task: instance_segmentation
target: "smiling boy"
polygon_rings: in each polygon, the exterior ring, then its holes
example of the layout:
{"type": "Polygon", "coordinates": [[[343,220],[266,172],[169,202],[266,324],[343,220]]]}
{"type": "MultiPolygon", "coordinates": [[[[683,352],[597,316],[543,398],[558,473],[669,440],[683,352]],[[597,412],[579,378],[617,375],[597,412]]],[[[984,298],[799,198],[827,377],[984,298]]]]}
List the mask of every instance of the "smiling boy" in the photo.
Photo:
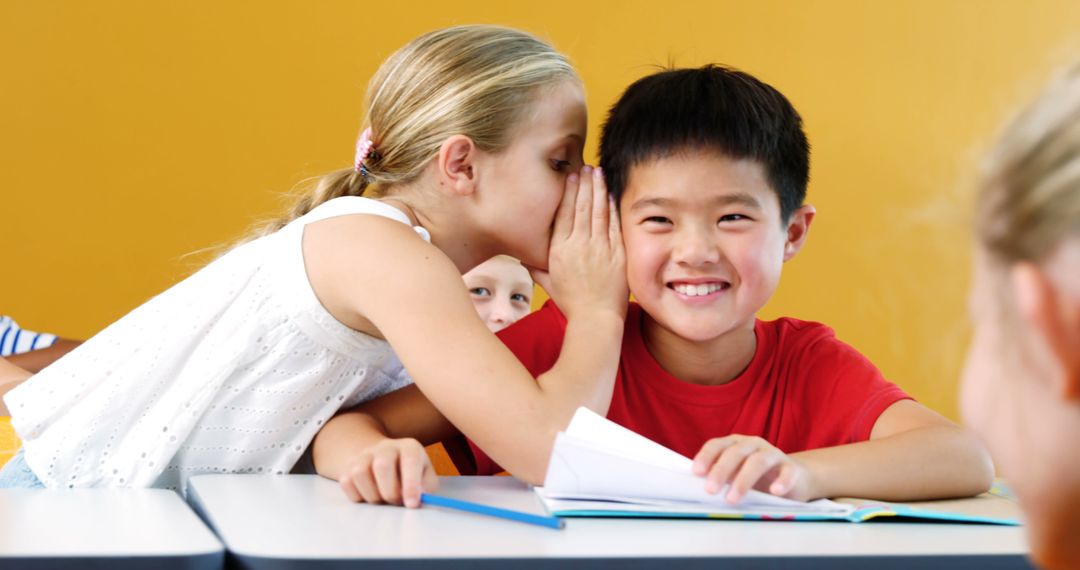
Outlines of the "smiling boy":
{"type": "MultiPolygon", "coordinates": [[[[989,488],[994,473],[986,452],[970,434],[914,401],[825,325],[788,318],[765,322],[755,317],[777,288],[783,263],[793,258],[804,244],[816,210],[804,202],[809,170],[809,148],[799,115],[782,94],[748,74],[717,66],[659,72],[633,83],[612,109],[602,135],[601,164],[610,192],[619,206],[627,257],[628,284],[635,299],[627,315],[620,365],[608,418],[695,460],[694,467],[712,493],[729,483],[728,500],[736,501],[751,488],[802,500],[840,495],[891,500],[913,500],[978,494],[989,488]]],[[[418,442],[452,437],[457,431],[411,386],[330,422],[315,444],[316,467],[338,479],[352,500],[415,504],[421,488],[433,485],[418,442]]],[[[500,337],[535,376],[551,368],[558,356],[567,322],[552,302],[500,333],[500,337]]],[[[471,457],[458,457],[462,473],[491,474],[501,469],[473,444],[471,457]]]]}

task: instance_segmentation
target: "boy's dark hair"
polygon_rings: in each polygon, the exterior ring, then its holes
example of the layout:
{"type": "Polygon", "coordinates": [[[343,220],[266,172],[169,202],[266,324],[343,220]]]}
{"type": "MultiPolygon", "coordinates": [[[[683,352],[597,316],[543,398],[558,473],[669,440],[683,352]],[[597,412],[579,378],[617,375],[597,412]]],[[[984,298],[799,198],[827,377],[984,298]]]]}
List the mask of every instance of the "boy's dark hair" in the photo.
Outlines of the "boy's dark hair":
{"type": "Polygon", "coordinates": [[[609,191],[618,203],[624,191],[631,168],[644,162],[669,156],[684,150],[711,149],[735,159],[754,159],[762,165],[768,181],[778,196],[782,221],[786,222],[793,211],[803,204],[809,176],[809,147],[800,116],[791,104],[780,92],[749,74],[719,65],[708,65],[700,68],[667,70],[640,79],[628,87],[612,108],[604,125],[600,145],[600,165],[604,170],[609,191]]]}

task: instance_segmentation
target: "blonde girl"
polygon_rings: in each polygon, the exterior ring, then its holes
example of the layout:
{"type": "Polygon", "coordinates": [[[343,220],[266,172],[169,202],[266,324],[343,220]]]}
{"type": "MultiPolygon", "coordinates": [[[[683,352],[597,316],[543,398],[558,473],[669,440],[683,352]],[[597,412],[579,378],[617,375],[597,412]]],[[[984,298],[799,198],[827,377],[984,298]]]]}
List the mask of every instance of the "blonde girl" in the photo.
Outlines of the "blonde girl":
{"type": "Polygon", "coordinates": [[[368,85],[366,122],[353,166],[327,175],[287,216],[268,225],[261,236],[236,248],[127,315],[63,359],[8,393],[5,400],[24,448],[0,474],[0,486],[184,488],[188,477],[202,473],[288,473],[322,425],[337,411],[415,381],[454,423],[527,480],[542,479],[553,438],[578,405],[606,410],[612,388],[626,299],[621,238],[599,174],[581,166],[587,116],[581,82],[563,55],[527,33],[493,26],[463,26],[427,33],[392,54],[368,85]],[[509,254],[541,272],[550,267],[551,291],[572,320],[561,360],[538,384],[478,319],[460,274],[495,254],[509,254]]]}
{"type": "Polygon", "coordinates": [[[970,301],[975,330],[964,374],[962,404],[965,419],[984,437],[1005,477],[1014,488],[1026,513],[1032,555],[1036,562],[1049,568],[1080,568],[1080,66],[1072,67],[1010,125],[991,158],[981,189],[977,207],[975,279],[970,301]]]}

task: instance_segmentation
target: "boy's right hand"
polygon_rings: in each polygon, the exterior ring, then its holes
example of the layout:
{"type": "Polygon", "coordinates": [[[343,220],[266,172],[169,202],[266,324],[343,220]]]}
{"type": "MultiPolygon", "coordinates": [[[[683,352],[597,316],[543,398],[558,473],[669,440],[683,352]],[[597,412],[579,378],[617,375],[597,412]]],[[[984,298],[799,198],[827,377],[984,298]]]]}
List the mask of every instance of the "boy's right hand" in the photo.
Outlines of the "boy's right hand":
{"type": "Polygon", "coordinates": [[[438,486],[438,478],[422,444],[414,438],[384,440],[362,452],[340,478],[339,484],[350,501],[376,504],[385,503],[415,508],[420,506],[421,492],[436,490],[438,486]]]}
{"type": "Polygon", "coordinates": [[[624,319],[629,296],[626,278],[625,255],[617,209],[609,196],[601,169],[585,166],[579,176],[572,174],[567,179],[562,200],[555,218],[549,253],[549,276],[537,276],[541,284],[567,317],[594,311],[610,311],[624,319]]]}

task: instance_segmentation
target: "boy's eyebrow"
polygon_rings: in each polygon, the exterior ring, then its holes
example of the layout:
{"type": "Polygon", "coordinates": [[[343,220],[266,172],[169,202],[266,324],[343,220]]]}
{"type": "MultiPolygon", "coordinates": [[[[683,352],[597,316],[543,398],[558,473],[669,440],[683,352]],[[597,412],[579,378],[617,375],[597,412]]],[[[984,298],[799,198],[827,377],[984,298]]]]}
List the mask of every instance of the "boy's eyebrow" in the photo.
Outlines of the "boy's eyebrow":
{"type": "MultiPolygon", "coordinates": [[[[760,205],[757,199],[751,194],[738,192],[740,193],[726,194],[717,197],[710,201],[710,205],[721,205],[738,204],[757,209],[760,209],[760,205]]],[[[631,205],[630,210],[631,211],[649,206],[658,206],[662,207],[675,205],[675,201],[668,198],[647,198],[638,201],[631,205]]]]}

